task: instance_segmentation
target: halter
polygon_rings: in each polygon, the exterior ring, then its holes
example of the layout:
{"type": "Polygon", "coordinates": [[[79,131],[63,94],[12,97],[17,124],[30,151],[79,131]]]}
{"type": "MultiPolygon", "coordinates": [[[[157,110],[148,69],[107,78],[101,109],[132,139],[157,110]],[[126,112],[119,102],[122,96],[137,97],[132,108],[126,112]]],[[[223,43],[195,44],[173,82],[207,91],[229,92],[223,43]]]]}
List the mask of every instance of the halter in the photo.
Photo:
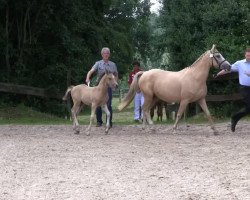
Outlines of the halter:
{"type": "Polygon", "coordinates": [[[221,67],[221,65],[227,60],[225,59],[219,63],[219,62],[214,55],[215,53],[219,53],[220,52],[216,52],[212,53],[210,50],[210,56],[209,56],[212,60],[212,65],[214,68],[213,62],[213,58],[214,58],[216,62],[219,67],[220,69],[221,67]]]}

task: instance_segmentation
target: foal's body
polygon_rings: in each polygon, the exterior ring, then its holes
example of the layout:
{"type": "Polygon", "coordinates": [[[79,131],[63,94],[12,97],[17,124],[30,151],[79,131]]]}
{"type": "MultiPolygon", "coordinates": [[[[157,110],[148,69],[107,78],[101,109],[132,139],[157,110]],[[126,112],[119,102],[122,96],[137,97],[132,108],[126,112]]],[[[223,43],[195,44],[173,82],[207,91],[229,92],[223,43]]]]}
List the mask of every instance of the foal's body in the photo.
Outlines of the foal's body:
{"type": "Polygon", "coordinates": [[[66,100],[69,93],[70,92],[74,104],[71,110],[73,121],[73,128],[75,131],[75,133],[79,133],[79,124],[77,118],[77,116],[81,110],[84,105],[92,106],[91,107],[91,112],[90,123],[86,131],[86,133],[88,136],[94,119],[96,108],[100,105],[105,112],[107,116],[106,130],[105,131],[107,134],[110,127],[110,113],[107,106],[108,96],[108,87],[114,88],[118,85],[113,74],[105,74],[102,78],[98,86],[92,87],[88,87],[87,85],[83,84],[75,86],[70,86],[67,90],[65,95],[62,100],[66,100]]]}
{"type": "Polygon", "coordinates": [[[153,124],[149,114],[150,109],[155,103],[159,99],[169,103],[175,102],[180,104],[177,114],[176,121],[174,125],[174,129],[176,129],[178,122],[186,108],[187,105],[191,102],[197,102],[201,107],[207,116],[211,126],[211,127],[216,135],[216,131],[213,124],[212,119],[207,106],[205,98],[207,93],[207,89],[206,82],[210,69],[215,63],[215,67],[228,68],[231,66],[216,49],[214,44],[211,50],[207,51],[202,55],[189,67],[183,69],[183,70],[175,72],[170,71],[166,71],[158,69],[154,69],[144,72],[138,72],[135,76],[129,91],[127,95],[119,106],[119,110],[121,110],[128,106],[131,101],[132,101],[134,93],[138,89],[142,91],[144,98],[143,110],[144,114],[143,123],[153,124]]]}

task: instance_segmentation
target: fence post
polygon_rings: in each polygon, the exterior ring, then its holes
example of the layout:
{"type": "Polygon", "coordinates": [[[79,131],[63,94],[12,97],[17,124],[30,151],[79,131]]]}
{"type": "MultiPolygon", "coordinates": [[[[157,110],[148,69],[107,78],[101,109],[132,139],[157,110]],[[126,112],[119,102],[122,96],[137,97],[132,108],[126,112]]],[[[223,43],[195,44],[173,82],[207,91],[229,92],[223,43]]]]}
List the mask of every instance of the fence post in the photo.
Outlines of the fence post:
{"type": "Polygon", "coordinates": [[[119,102],[121,102],[122,96],[122,89],[119,89],[119,102]]]}
{"type": "Polygon", "coordinates": [[[200,113],[201,112],[201,108],[200,107],[196,102],[195,107],[195,113],[196,115],[200,113]]]}

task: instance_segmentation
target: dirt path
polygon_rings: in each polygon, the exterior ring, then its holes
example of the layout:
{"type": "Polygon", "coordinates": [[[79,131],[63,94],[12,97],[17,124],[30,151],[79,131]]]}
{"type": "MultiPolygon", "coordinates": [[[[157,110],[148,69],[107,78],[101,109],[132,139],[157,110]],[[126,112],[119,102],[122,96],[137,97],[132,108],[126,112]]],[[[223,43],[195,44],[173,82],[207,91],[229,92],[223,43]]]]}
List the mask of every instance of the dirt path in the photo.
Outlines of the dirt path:
{"type": "Polygon", "coordinates": [[[63,200],[67,199],[80,200],[183,200],[250,200],[250,122],[241,121],[235,133],[230,133],[228,123],[216,124],[217,129],[222,133],[218,136],[214,136],[208,125],[191,125],[186,128],[183,124],[177,134],[173,134],[169,125],[156,125],[152,128],[141,129],[140,125],[118,126],[112,128],[109,135],[104,135],[104,127],[98,128],[94,127],[91,136],[85,136],[83,131],[87,126],[81,126],[82,131],[81,135],[74,135],[71,126],[58,125],[54,126],[28,126],[6,125],[0,127],[0,200],[63,200]]]}

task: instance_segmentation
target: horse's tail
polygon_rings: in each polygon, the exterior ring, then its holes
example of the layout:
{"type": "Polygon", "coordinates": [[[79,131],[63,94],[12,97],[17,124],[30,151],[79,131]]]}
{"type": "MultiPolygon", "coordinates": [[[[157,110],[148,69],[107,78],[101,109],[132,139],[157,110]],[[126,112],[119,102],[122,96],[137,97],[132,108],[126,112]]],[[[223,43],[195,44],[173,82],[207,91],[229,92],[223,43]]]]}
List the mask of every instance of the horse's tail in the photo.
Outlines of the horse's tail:
{"type": "Polygon", "coordinates": [[[140,76],[145,72],[141,71],[137,73],[135,74],[137,75],[135,75],[131,84],[128,92],[120,104],[119,103],[118,110],[120,111],[126,108],[131,102],[133,100],[136,93],[139,89],[138,83],[140,76]]]}
{"type": "Polygon", "coordinates": [[[63,96],[62,100],[66,101],[68,98],[69,94],[70,94],[72,89],[73,89],[74,86],[69,86],[66,91],[65,95],[63,96]]]}

